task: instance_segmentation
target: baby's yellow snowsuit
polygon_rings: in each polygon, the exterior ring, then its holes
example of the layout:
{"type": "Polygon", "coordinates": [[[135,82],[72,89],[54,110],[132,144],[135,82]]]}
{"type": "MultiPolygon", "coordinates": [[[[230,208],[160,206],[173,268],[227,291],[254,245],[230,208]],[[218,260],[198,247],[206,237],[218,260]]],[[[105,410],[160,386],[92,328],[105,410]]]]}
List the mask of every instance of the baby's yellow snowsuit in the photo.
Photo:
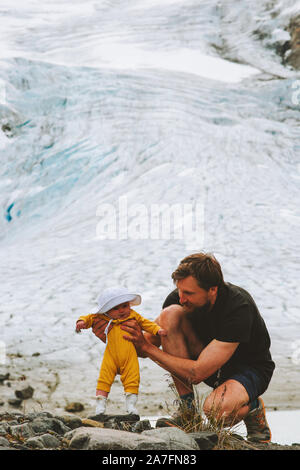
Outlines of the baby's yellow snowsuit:
{"type": "MultiPolygon", "coordinates": [[[[130,334],[120,328],[122,322],[133,318],[138,322],[142,329],[154,335],[156,335],[160,328],[156,323],[144,318],[131,308],[129,316],[125,319],[121,319],[111,320],[113,326],[107,336],[106,343],[107,343],[103,358],[97,385],[97,389],[109,392],[116,374],[120,374],[125,393],[138,394],[140,379],[139,368],[139,364],[136,350],[132,342],[122,337],[130,334]]],[[[109,318],[102,314],[91,314],[84,316],[80,316],[78,320],[83,320],[88,328],[92,327],[94,319],[98,317],[109,322],[109,318]]]]}

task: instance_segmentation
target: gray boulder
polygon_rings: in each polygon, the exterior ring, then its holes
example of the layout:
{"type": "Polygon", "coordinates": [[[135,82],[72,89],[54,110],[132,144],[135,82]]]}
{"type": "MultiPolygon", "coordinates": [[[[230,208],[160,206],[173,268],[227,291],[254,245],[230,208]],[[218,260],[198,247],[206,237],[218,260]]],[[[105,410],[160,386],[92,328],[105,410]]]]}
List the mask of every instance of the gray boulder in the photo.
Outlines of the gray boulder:
{"type": "Polygon", "coordinates": [[[49,417],[47,418],[52,418],[53,416],[50,412],[44,411],[40,412],[32,412],[27,414],[26,417],[31,421],[37,418],[44,418],[49,417]]]}
{"type": "Polygon", "coordinates": [[[16,398],[24,400],[25,399],[32,398],[34,391],[34,389],[30,386],[28,386],[22,389],[18,390],[15,391],[16,398]]]}
{"type": "Polygon", "coordinates": [[[6,438],[2,437],[0,437],[0,446],[0,450],[2,450],[1,448],[4,447],[9,447],[9,442],[6,438]]]}
{"type": "Polygon", "coordinates": [[[200,431],[202,432],[196,432],[188,434],[196,441],[198,445],[201,450],[210,450],[217,444],[218,440],[218,436],[216,433],[212,432],[200,431]]]}
{"type": "Polygon", "coordinates": [[[5,422],[4,422],[0,424],[0,436],[5,436],[8,432],[10,428],[10,426],[5,422]]]}
{"type": "Polygon", "coordinates": [[[147,430],[151,430],[152,428],[151,424],[149,420],[141,420],[143,421],[138,421],[131,426],[131,432],[139,433],[147,430]]]}
{"type": "Polygon", "coordinates": [[[70,431],[70,427],[66,426],[61,420],[54,418],[41,417],[35,419],[31,422],[31,426],[35,432],[36,433],[46,433],[50,430],[54,431],[59,434],[62,435],[69,431],[70,431]]]}
{"type": "Polygon", "coordinates": [[[80,427],[65,434],[65,439],[69,440],[69,448],[72,449],[95,450],[155,450],[162,450],[166,449],[166,442],[158,437],[145,435],[145,433],[139,434],[106,428],[98,428],[80,427]]]}
{"type": "Polygon", "coordinates": [[[42,449],[46,448],[51,449],[55,449],[59,447],[60,445],[60,441],[54,436],[50,434],[47,433],[40,436],[36,436],[28,439],[26,443],[29,446],[33,448],[42,449]]]}
{"type": "Polygon", "coordinates": [[[35,432],[31,425],[32,424],[26,423],[22,424],[20,424],[12,426],[10,426],[10,434],[14,437],[19,438],[23,438],[27,439],[34,436],[35,434],[35,432]]]}
{"type": "Polygon", "coordinates": [[[60,416],[55,416],[56,419],[58,419],[63,422],[64,425],[71,429],[74,429],[79,427],[82,426],[82,422],[81,418],[75,415],[66,415],[68,414],[60,416]]]}
{"type": "Polygon", "coordinates": [[[32,437],[28,439],[27,439],[26,443],[28,447],[35,449],[44,449],[44,446],[42,441],[39,436],[34,436],[36,437],[32,437]]]}
{"type": "Polygon", "coordinates": [[[20,407],[22,403],[22,399],[17,398],[13,397],[8,399],[8,404],[14,407],[20,407]]]}
{"type": "Polygon", "coordinates": [[[165,441],[165,449],[172,450],[199,450],[199,447],[197,443],[190,434],[186,433],[182,430],[178,428],[174,427],[165,427],[163,428],[158,428],[150,430],[144,431],[141,435],[159,439],[165,441]]]}

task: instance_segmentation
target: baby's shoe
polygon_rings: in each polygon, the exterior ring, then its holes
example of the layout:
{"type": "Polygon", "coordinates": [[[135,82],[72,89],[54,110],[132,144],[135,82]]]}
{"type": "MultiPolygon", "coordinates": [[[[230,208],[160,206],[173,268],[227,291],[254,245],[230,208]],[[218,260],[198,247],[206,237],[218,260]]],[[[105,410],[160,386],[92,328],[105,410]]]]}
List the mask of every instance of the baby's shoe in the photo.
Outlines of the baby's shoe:
{"type": "Polygon", "coordinates": [[[106,397],[100,395],[96,396],[96,398],[97,403],[96,406],[96,415],[101,414],[105,414],[107,401],[107,397],[106,397]]]}
{"type": "Polygon", "coordinates": [[[137,394],[126,393],[126,408],[128,413],[137,415],[139,414],[135,406],[137,402],[138,396],[137,394]]]}

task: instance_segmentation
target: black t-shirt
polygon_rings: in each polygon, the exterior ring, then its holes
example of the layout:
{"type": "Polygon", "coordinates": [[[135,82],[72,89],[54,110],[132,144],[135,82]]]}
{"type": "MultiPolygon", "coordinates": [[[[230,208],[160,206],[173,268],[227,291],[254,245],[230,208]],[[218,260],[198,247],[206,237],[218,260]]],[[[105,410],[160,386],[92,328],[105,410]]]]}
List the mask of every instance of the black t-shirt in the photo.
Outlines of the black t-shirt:
{"type": "MultiPolygon", "coordinates": [[[[249,366],[255,370],[260,376],[267,386],[272,376],[275,366],[270,353],[270,337],[264,321],[253,299],[249,293],[242,288],[226,282],[218,291],[217,298],[212,310],[203,314],[196,309],[191,313],[187,313],[187,317],[191,322],[194,330],[202,343],[206,346],[214,339],[224,342],[236,342],[240,343],[236,350],[227,363],[222,366],[222,377],[230,376],[230,375],[240,369],[240,366],[249,366]]],[[[177,288],[167,296],[162,308],[164,308],[172,304],[180,304],[177,288]]]]}

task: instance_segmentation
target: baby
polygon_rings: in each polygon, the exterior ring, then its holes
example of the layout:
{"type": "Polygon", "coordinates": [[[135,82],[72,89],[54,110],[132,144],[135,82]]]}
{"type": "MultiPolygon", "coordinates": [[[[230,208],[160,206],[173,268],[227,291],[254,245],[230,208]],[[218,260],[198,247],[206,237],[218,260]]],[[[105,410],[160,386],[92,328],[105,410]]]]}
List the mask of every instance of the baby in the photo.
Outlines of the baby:
{"type": "Polygon", "coordinates": [[[76,332],[80,332],[80,330],[92,327],[95,318],[99,317],[107,321],[107,325],[105,330],[106,340],[106,345],[96,389],[96,414],[104,414],[106,409],[107,398],[116,374],[120,374],[126,397],[126,409],[129,414],[139,414],[136,408],[140,379],[138,357],[133,343],[123,338],[126,334],[120,327],[123,321],[133,318],[138,322],[141,328],[151,334],[165,336],[167,331],[161,329],[159,325],[144,318],[132,309],[130,305],[139,305],[141,302],[141,295],[130,293],[126,288],[118,287],[104,290],[98,299],[98,308],[97,313],[79,317],[76,324],[76,332]],[[108,331],[111,324],[112,328],[108,331]]]}

